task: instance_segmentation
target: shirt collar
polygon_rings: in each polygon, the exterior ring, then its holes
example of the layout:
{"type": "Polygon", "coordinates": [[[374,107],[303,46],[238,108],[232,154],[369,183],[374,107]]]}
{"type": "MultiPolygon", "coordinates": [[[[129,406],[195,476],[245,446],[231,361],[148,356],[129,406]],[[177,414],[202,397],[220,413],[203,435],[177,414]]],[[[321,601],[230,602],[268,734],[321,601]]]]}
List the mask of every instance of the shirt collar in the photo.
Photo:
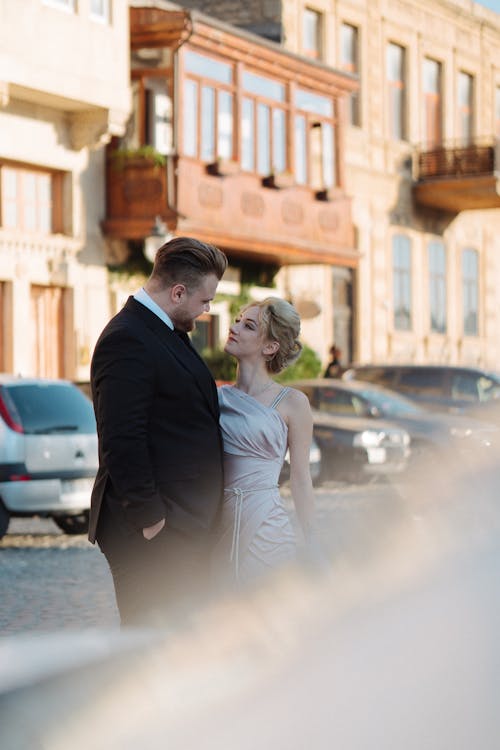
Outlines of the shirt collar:
{"type": "Polygon", "coordinates": [[[172,330],[175,328],[169,316],[149,295],[142,287],[134,295],[134,299],[143,305],[156,315],[172,330]]]}

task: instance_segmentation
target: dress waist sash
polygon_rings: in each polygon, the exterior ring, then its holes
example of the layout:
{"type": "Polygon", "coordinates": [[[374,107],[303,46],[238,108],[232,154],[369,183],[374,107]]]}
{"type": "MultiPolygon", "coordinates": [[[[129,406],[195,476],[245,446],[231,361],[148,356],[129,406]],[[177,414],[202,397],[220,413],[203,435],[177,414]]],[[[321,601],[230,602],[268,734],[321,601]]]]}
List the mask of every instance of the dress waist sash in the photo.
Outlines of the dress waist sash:
{"type": "Polygon", "coordinates": [[[278,489],[278,485],[249,490],[244,490],[238,487],[230,487],[224,489],[225,498],[236,497],[235,506],[230,562],[234,563],[236,580],[239,580],[239,562],[240,542],[241,522],[243,510],[243,500],[245,495],[252,494],[262,491],[266,491],[278,489]]]}

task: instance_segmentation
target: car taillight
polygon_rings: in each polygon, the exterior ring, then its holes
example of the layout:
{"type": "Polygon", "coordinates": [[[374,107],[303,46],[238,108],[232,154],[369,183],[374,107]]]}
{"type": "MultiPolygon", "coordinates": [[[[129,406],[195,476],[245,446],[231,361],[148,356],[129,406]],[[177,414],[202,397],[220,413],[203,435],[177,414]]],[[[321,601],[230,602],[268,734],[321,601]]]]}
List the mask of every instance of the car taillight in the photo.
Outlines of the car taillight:
{"type": "Polygon", "coordinates": [[[15,405],[12,399],[4,387],[0,387],[0,415],[7,425],[13,430],[19,433],[23,433],[24,429],[22,423],[21,418],[15,405]]]}

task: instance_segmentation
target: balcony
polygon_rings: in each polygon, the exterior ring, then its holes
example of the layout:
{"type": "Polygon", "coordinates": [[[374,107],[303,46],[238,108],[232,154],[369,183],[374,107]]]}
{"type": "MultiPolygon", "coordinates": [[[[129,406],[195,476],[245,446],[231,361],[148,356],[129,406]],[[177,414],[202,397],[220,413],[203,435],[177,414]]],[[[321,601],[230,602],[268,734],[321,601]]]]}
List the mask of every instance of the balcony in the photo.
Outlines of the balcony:
{"type": "Polygon", "coordinates": [[[492,139],[488,141],[478,139],[471,144],[440,145],[428,150],[419,150],[415,156],[415,174],[414,195],[417,203],[424,206],[456,213],[465,210],[478,210],[490,208],[500,208],[500,141],[492,139]]]}
{"type": "Polygon", "coordinates": [[[156,216],[160,216],[162,220],[167,223],[176,217],[175,209],[170,208],[168,190],[168,173],[171,166],[166,158],[143,149],[139,149],[135,152],[121,152],[112,144],[108,149],[106,167],[106,217],[103,223],[103,231],[109,238],[127,240],[141,240],[150,234],[156,216]]]}
{"type": "Polygon", "coordinates": [[[195,160],[179,157],[174,160],[154,153],[150,146],[120,153],[114,141],[108,148],[106,167],[106,217],[102,226],[104,234],[110,239],[129,240],[144,240],[150,233],[158,215],[173,233],[195,236],[248,258],[256,258],[280,265],[284,263],[322,263],[355,266],[359,257],[354,245],[350,200],[340,188],[333,192],[328,201],[316,197],[313,190],[290,183],[273,185],[281,189],[269,189],[258,176],[240,173],[235,164],[218,163],[217,170],[207,167],[195,160]]]}

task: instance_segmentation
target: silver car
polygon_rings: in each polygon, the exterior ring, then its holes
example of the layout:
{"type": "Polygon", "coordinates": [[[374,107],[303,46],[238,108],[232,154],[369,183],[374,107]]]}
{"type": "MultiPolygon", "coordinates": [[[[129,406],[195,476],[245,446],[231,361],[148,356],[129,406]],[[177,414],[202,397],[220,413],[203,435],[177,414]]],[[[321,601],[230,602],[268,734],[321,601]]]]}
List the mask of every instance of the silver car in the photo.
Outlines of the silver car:
{"type": "Polygon", "coordinates": [[[6,533],[11,516],[36,516],[53,517],[56,524],[67,533],[84,533],[87,529],[91,490],[98,465],[97,438],[95,420],[92,403],[75,385],[67,381],[0,375],[0,537],[6,533]]]}

